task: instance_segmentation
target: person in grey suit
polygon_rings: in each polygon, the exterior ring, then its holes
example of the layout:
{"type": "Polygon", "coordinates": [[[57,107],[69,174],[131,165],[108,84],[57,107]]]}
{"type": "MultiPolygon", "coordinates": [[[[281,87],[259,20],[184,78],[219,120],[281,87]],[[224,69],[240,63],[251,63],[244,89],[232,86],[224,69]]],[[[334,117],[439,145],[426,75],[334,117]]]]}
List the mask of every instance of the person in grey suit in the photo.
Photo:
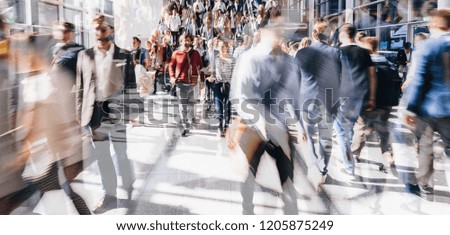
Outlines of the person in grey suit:
{"type": "MultiPolygon", "coordinates": [[[[283,208],[284,214],[298,214],[298,209],[296,193],[293,183],[294,177],[294,158],[296,154],[295,146],[298,142],[298,132],[303,136],[303,129],[299,121],[299,95],[298,90],[300,86],[296,63],[289,55],[282,51],[278,43],[281,33],[279,29],[280,25],[275,24],[261,29],[261,41],[258,45],[242,54],[234,71],[231,87],[231,95],[234,107],[238,115],[234,122],[240,119],[237,132],[246,129],[239,141],[240,146],[246,154],[249,165],[248,175],[240,189],[242,197],[242,214],[255,214],[253,201],[255,182],[263,186],[278,191],[284,204],[283,208]],[[278,171],[278,180],[276,175],[269,175],[275,182],[271,183],[259,177],[263,174],[269,174],[267,169],[261,166],[266,164],[267,155],[274,160],[276,167],[272,168],[273,172],[278,171]],[[248,133],[257,133],[252,135],[248,133]]],[[[228,135],[232,138],[241,135],[233,133],[232,127],[228,135]]]]}
{"type": "MultiPolygon", "coordinates": [[[[117,47],[111,40],[110,36],[111,30],[109,26],[102,15],[97,15],[93,21],[97,43],[93,48],[90,48],[79,53],[77,65],[76,90],[76,110],[77,120],[81,127],[85,128],[92,139],[100,141],[109,139],[109,143],[113,143],[118,165],[123,182],[123,187],[128,191],[128,199],[131,199],[132,185],[135,179],[132,173],[131,166],[126,154],[126,133],[117,129],[123,126],[120,121],[106,131],[106,135],[101,136],[97,131],[107,114],[103,109],[104,103],[116,100],[115,97],[123,91],[124,83],[126,81],[130,60],[129,51],[117,47]]],[[[111,154],[103,156],[95,156],[98,161],[105,197],[97,206],[94,210],[94,213],[100,213],[117,207],[117,177],[111,154]]],[[[109,153],[109,144],[98,142],[95,145],[97,155],[100,151],[109,153]]]]}
{"type": "Polygon", "coordinates": [[[311,46],[302,49],[298,51],[295,57],[299,65],[299,71],[301,79],[301,100],[302,119],[308,138],[308,144],[310,145],[311,153],[304,157],[308,167],[308,178],[317,190],[319,190],[319,185],[324,183],[328,170],[328,163],[330,158],[332,146],[332,127],[340,106],[339,94],[341,75],[343,71],[343,64],[346,64],[344,56],[340,50],[328,45],[329,36],[331,32],[327,23],[323,21],[317,21],[314,26],[313,36],[314,42],[311,46]],[[318,148],[314,145],[313,136],[318,134],[319,139],[318,148]]]}

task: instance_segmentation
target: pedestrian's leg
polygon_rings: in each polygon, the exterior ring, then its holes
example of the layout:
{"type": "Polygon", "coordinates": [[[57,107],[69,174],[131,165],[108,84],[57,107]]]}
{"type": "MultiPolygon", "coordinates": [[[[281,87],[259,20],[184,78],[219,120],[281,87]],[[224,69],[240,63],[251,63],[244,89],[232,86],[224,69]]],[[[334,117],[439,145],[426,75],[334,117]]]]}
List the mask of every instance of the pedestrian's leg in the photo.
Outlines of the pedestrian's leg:
{"type": "Polygon", "coordinates": [[[350,148],[351,143],[350,142],[351,138],[349,129],[353,127],[353,125],[347,121],[345,120],[341,120],[337,117],[334,122],[334,127],[336,134],[336,138],[339,146],[344,167],[346,172],[349,174],[353,175],[354,173],[354,162],[353,155],[350,148]]]}
{"type": "Polygon", "coordinates": [[[243,209],[242,213],[245,215],[253,215],[254,213],[254,207],[253,200],[255,184],[255,175],[249,170],[248,176],[245,182],[241,183],[240,190],[241,195],[243,199],[242,204],[243,209]]]}
{"type": "Polygon", "coordinates": [[[242,213],[245,215],[253,215],[254,213],[254,205],[253,200],[255,184],[255,178],[261,157],[265,150],[264,151],[265,146],[264,143],[260,143],[250,162],[250,167],[248,172],[248,176],[245,182],[240,184],[240,192],[243,199],[242,204],[243,209],[242,213]]]}
{"type": "Polygon", "coordinates": [[[225,123],[224,128],[227,129],[230,123],[231,117],[231,103],[229,99],[229,94],[225,97],[224,98],[224,115],[225,123]]]}
{"type": "MultiPolygon", "coordinates": [[[[109,144],[108,142],[106,143],[102,143],[102,145],[105,145],[101,149],[106,151],[101,152],[106,153],[101,156],[97,156],[97,162],[100,172],[101,179],[105,195],[116,197],[117,191],[117,176],[114,164],[110,154],[109,148],[109,144]]],[[[99,146],[98,143],[97,146],[99,146]]]]}
{"type": "Polygon", "coordinates": [[[215,105],[216,119],[220,120],[219,121],[219,130],[222,135],[223,129],[223,108],[222,93],[221,89],[222,87],[222,83],[217,83],[219,84],[215,84],[214,89],[214,103],[215,105]]]}
{"type": "Polygon", "coordinates": [[[131,200],[133,188],[133,184],[136,180],[134,173],[132,163],[128,158],[127,151],[127,133],[125,125],[116,125],[111,132],[112,137],[110,141],[110,146],[111,144],[116,154],[111,157],[117,159],[118,167],[122,180],[122,186],[127,192],[127,196],[129,200],[131,200]]]}
{"type": "Polygon", "coordinates": [[[281,198],[284,204],[283,207],[284,214],[289,215],[296,215],[298,214],[297,193],[293,183],[293,179],[289,178],[282,184],[283,193],[282,191],[281,198]]]}
{"type": "Polygon", "coordinates": [[[195,101],[197,100],[195,96],[195,89],[199,86],[197,85],[191,85],[189,86],[188,97],[188,110],[189,116],[188,114],[189,119],[187,120],[191,121],[189,123],[189,128],[190,130],[191,126],[190,124],[196,122],[196,111],[195,107],[197,102],[195,101]]]}
{"type": "Polygon", "coordinates": [[[177,84],[176,87],[178,102],[179,102],[180,116],[181,120],[180,123],[182,131],[183,132],[187,131],[188,113],[188,91],[187,87],[183,84],[177,84]]]}
{"type": "Polygon", "coordinates": [[[332,126],[333,126],[332,120],[330,123],[326,123],[328,122],[324,120],[318,124],[319,146],[319,151],[318,160],[319,170],[321,171],[322,175],[326,175],[328,171],[328,164],[331,156],[332,146],[332,134],[333,130],[332,126]]]}
{"type": "Polygon", "coordinates": [[[446,177],[447,181],[447,185],[449,189],[449,193],[450,191],[450,118],[439,118],[437,119],[436,120],[436,131],[440,134],[444,144],[444,164],[446,177]]]}
{"type": "Polygon", "coordinates": [[[424,187],[428,186],[431,178],[434,171],[434,167],[433,162],[434,162],[433,155],[433,137],[434,131],[431,126],[428,125],[425,130],[420,137],[419,141],[418,164],[418,168],[416,174],[416,176],[419,186],[424,187]]]}
{"type": "Polygon", "coordinates": [[[70,185],[73,181],[83,169],[83,163],[81,160],[80,162],[64,167],[64,172],[66,179],[66,181],[62,186],[65,192],[69,197],[72,201],[74,203],[75,207],[80,215],[90,215],[91,213],[84,200],[80,195],[73,191],[72,187],[70,185]]]}
{"type": "Polygon", "coordinates": [[[365,145],[366,137],[365,135],[366,131],[366,124],[364,118],[360,116],[354,125],[353,130],[353,134],[351,148],[353,155],[354,156],[356,161],[359,161],[360,156],[361,152],[365,145]]]}

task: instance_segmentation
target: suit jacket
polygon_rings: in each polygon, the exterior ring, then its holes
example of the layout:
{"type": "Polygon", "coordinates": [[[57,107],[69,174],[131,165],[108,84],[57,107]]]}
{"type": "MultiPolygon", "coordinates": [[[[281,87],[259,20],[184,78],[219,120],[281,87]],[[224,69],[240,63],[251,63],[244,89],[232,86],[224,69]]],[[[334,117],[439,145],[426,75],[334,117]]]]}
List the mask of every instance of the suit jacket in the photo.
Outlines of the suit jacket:
{"type": "Polygon", "coordinates": [[[450,49],[450,33],[447,33],[436,39],[429,39],[419,46],[415,56],[416,69],[413,76],[414,78],[409,86],[405,95],[408,101],[407,104],[407,110],[423,117],[433,117],[437,118],[446,117],[450,117],[450,61],[449,57],[450,49]]]}
{"type": "Polygon", "coordinates": [[[339,110],[339,105],[334,105],[338,102],[340,95],[340,86],[343,69],[344,59],[343,53],[339,49],[332,47],[320,42],[315,42],[309,47],[304,48],[298,51],[296,55],[297,62],[299,63],[299,72],[301,75],[301,84],[302,110],[318,115],[319,113],[319,106],[324,106],[330,114],[334,114],[339,110]],[[305,104],[311,103],[311,102],[316,103],[313,110],[312,108],[305,104]]]}
{"type": "MultiPolygon", "coordinates": [[[[76,111],[77,119],[81,126],[87,126],[91,120],[93,112],[93,106],[96,99],[96,79],[97,79],[95,63],[95,55],[94,48],[90,48],[80,52],[78,56],[77,66],[76,87],[76,111]]],[[[128,76],[130,63],[131,63],[130,52],[124,49],[122,49],[114,45],[113,61],[111,67],[110,77],[105,87],[104,93],[106,97],[111,97],[120,93],[123,89],[128,76]]]]}

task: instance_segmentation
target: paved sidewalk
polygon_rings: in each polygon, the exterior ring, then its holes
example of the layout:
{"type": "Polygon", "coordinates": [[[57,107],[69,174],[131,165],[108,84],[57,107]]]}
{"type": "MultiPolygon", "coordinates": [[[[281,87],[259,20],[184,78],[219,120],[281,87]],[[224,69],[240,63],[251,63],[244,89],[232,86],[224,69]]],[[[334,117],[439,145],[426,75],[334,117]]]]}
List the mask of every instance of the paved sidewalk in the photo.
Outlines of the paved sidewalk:
{"type": "MultiPolygon", "coordinates": [[[[162,102],[170,96],[150,96],[152,115],[142,114],[144,122],[126,125],[128,157],[132,163],[136,178],[132,201],[126,200],[126,190],[118,189],[119,207],[104,214],[131,214],[142,215],[213,214],[238,215],[242,213],[240,187],[243,170],[236,167],[236,157],[228,153],[225,139],[217,136],[216,128],[203,123],[196,126],[188,137],[182,138],[174,122],[177,115],[174,111],[177,101],[162,102]],[[148,116],[164,121],[148,122],[148,116]]],[[[356,179],[351,179],[341,171],[342,166],[335,148],[331,159],[329,176],[320,193],[316,193],[306,178],[306,168],[300,156],[295,160],[294,183],[297,194],[298,214],[450,214],[450,197],[440,159],[436,157],[435,166],[435,196],[427,201],[417,196],[405,193],[404,186],[398,174],[417,165],[417,155],[414,150],[410,134],[398,123],[394,113],[392,120],[394,140],[394,155],[397,165],[386,172],[380,171],[378,163],[382,157],[375,135],[371,137],[361,155],[362,161],[356,165],[356,179]],[[404,143],[396,143],[399,133],[403,133],[404,143]]],[[[87,202],[88,207],[93,208],[103,195],[97,163],[89,165],[72,186],[87,202]]],[[[254,200],[256,214],[283,214],[281,200],[275,192],[256,186],[254,200]]],[[[55,206],[61,208],[62,202],[54,201],[39,204],[52,204],[46,206],[44,211],[40,208],[28,207],[39,202],[30,200],[17,210],[13,214],[31,214],[41,212],[48,214],[66,214],[59,210],[48,209],[55,206]]],[[[65,206],[67,213],[75,213],[66,200],[65,206]]],[[[306,146],[298,145],[297,150],[301,153],[306,146]]],[[[105,141],[97,144],[107,147],[109,143],[105,141]]]]}

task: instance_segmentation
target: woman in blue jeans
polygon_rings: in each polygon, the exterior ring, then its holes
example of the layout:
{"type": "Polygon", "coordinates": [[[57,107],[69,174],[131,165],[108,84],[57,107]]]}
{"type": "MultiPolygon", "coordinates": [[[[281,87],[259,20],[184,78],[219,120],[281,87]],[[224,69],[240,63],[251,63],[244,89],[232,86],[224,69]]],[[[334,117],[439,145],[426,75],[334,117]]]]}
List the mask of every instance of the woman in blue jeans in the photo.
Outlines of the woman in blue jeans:
{"type": "Polygon", "coordinates": [[[220,53],[215,61],[216,63],[215,77],[216,77],[214,89],[214,100],[216,113],[216,117],[219,121],[219,133],[221,137],[224,137],[230,121],[231,113],[231,104],[229,100],[231,78],[232,78],[233,71],[235,64],[235,60],[229,52],[229,46],[227,42],[221,42],[220,47],[220,53]]]}

